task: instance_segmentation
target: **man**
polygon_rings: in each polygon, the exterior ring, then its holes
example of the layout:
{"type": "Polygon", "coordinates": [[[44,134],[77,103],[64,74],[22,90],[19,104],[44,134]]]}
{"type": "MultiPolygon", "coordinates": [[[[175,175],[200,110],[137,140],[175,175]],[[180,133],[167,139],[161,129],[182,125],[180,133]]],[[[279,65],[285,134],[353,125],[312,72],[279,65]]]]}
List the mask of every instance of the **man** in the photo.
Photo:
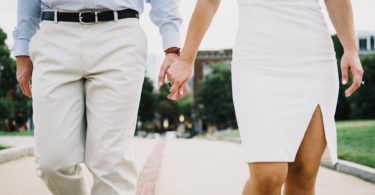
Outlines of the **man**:
{"type": "MultiPolygon", "coordinates": [[[[147,52],[147,40],[138,20],[139,13],[143,11],[143,0],[108,0],[104,1],[94,0],[18,0],[18,23],[14,33],[15,46],[14,51],[17,63],[17,79],[24,95],[32,97],[33,101],[36,143],[35,148],[37,173],[44,181],[53,194],[64,195],[88,195],[90,191],[81,172],[80,163],[85,163],[94,176],[94,184],[90,194],[97,195],[128,195],[135,194],[137,176],[131,142],[134,132],[144,75],[147,52]]],[[[180,27],[181,19],[178,14],[179,0],[151,0],[152,10],[150,14],[152,20],[160,29],[166,54],[164,64],[170,64],[178,58],[180,43],[180,27]]]]}

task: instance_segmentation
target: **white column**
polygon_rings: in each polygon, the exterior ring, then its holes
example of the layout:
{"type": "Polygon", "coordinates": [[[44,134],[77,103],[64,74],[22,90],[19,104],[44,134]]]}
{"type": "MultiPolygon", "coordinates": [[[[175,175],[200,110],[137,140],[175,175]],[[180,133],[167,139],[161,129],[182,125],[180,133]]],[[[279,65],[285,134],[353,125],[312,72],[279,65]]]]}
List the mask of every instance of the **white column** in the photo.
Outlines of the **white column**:
{"type": "Polygon", "coordinates": [[[371,36],[368,36],[367,39],[367,50],[370,51],[371,51],[371,36]]]}

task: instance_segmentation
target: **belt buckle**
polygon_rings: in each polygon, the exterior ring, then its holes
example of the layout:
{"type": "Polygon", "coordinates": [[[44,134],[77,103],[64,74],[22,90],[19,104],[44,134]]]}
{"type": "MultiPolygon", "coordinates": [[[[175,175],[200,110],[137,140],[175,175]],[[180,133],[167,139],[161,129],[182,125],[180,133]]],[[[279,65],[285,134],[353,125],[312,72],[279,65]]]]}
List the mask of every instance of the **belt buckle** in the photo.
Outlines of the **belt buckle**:
{"type": "Polygon", "coordinates": [[[100,12],[91,10],[87,10],[85,11],[80,11],[79,14],[79,22],[84,25],[93,24],[98,22],[98,13],[100,12]],[[84,22],[84,15],[86,14],[94,14],[95,21],[93,22],[84,22]]]}

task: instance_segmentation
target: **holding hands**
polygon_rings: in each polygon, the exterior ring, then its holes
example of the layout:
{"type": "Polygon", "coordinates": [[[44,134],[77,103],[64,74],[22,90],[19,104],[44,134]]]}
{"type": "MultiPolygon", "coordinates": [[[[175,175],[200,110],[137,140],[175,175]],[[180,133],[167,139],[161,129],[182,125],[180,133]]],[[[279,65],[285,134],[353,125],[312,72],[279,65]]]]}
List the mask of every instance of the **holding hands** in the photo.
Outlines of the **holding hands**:
{"type": "Polygon", "coordinates": [[[191,78],[192,72],[192,67],[194,63],[194,60],[189,60],[182,58],[184,57],[177,54],[171,53],[166,55],[160,70],[159,79],[159,87],[163,85],[166,77],[168,81],[170,86],[169,94],[167,98],[173,100],[179,100],[183,98],[189,91],[188,86],[189,79],[191,78]]]}

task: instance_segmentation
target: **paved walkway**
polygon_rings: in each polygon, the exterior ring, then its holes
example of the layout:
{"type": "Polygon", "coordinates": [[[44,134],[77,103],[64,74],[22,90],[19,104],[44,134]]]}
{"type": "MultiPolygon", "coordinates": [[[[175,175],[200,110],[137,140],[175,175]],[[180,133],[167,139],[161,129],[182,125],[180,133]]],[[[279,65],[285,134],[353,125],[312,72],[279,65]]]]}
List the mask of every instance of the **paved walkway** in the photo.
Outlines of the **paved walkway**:
{"type": "MultiPolygon", "coordinates": [[[[155,140],[135,139],[136,158],[141,170],[141,177],[139,186],[152,190],[145,190],[137,195],[154,195],[152,191],[157,195],[240,195],[241,193],[243,184],[248,175],[247,167],[243,160],[241,149],[240,145],[235,143],[199,140],[167,140],[164,145],[155,140]],[[150,173],[150,177],[144,177],[150,173]]],[[[0,195],[50,195],[42,183],[34,174],[34,157],[28,157],[0,165],[0,195]]],[[[364,181],[355,177],[347,175],[321,167],[318,178],[317,187],[317,195],[330,195],[334,194],[347,195],[375,195],[375,185],[364,181]]],[[[84,173],[88,178],[91,174],[84,168],[84,173]]]]}
{"type": "Polygon", "coordinates": [[[31,136],[0,136],[0,145],[8,146],[13,147],[21,146],[32,145],[34,141],[34,138],[31,136]]]}

